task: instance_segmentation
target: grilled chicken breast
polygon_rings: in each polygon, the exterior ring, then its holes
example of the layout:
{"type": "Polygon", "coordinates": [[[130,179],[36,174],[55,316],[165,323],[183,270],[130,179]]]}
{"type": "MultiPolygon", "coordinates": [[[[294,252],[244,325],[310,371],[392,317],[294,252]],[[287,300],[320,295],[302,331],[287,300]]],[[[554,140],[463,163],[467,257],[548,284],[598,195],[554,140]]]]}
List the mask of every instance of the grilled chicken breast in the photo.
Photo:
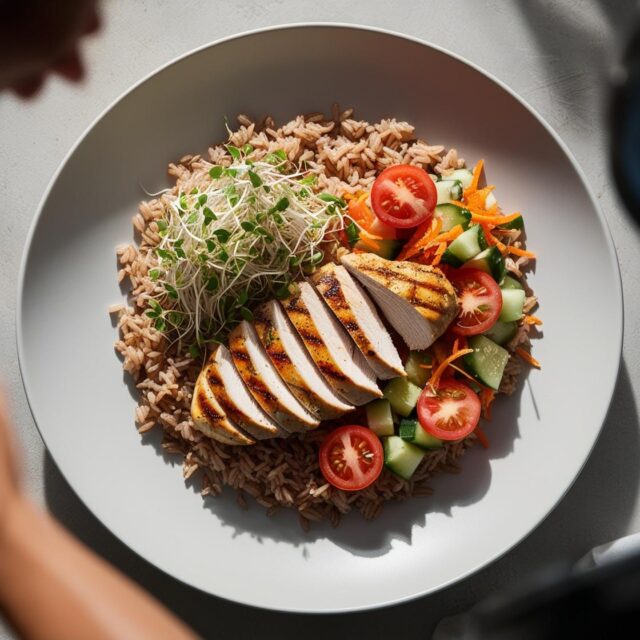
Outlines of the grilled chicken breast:
{"type": "Polygon", "coordinates": [[[220,345],[212,352],[205,370],[205,375],[213,393],[226,415],[230,418],[240,427],[256,439],[264,439],[282,436],[286,436],[287,432],[280,428],[278,424],[264,412],[246,387],[235,366],[232,358],[226,347],[220,345]]]}
{"type": "Polygon", "coordinates": [[[327,263],[310,278],[326,303],[356,344],[379,379],[387,379],[406,375],[399,355],[391,339],[374,306],[362,289],[343,266],[327,263]]]}
{"type": "Polygon", "coordinates": [[[381,393],[375,383],[375,374],[355,345],[322,301],[309,282],[299,282],[299,293],[281,302],[284,309],[312,358],[329,384],[348,401],[356,405],[362,405],[374,398],[380,397],[381,393]]]}
{"type": "Polygon", "coordinates": [[[200,374],[195,384],[191,407],[191,415],[194,423],[194,427],[205,435],[222,443],[232,445],[250,445],[255,444],[255,440],[242,431],[227,415],[214,396],[208,383],[205,368],[200,374]]]}
{"type": "Polygon", "coordinates": [[[305,431],[318,426],[319,421],[306,410],[296,399],[282,379],[260,342],[254,328],[247,321],[243,321],[229,334],[229,350],[239,374],[249,390],[265,412],[287,431],[305,431]]]}
{"type": "Polygon", "coordinates": [[[351,253],[342,257],[341,261],[351,274],[360,281],[371,294],[386,317],[412,350],[426,349],[444,332],[457,314],[457,304],[455,292],[451,284],[440,270],[430,266],[400,261],[389,261],[374,254],[357,254],[351,253]]]}
{"type": "Polygon", "coordinates": [[[257,335],[270,359],[280,375],[298,401],[318,420],[330,419],[345,413],[355,408],[342,400],[325,380],[304,346],[300,338],[277,301],[273,300],[257,308],[254,313],[254,325],[257,335]]]}

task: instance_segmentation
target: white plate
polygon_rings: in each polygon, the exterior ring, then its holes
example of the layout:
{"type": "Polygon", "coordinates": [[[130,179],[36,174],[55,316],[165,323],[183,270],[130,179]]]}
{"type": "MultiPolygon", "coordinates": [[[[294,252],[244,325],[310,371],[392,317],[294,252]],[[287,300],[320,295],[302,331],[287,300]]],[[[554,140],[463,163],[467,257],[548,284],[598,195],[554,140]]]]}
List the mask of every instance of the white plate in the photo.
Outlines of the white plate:
{"type": "Polygon", "coordinates": [[[621,287],[615,252],[605,223],[570,153],[548,126],[505,87],[473,66],[442,50],[398,35],[353,27],[315,25],[248,33],[199,50],[158,71],[131,90],[102,115],[69,154],[46,194],[28,240],[22,271],[18,317],[18,343],[24,382],[33,414],[49,451],[77,495],[114,534],[147,560],[186,583],[225,598],[262,607],[293,611],[343,611],[381,606],[432,592],[464,577],[502,555],[541,522],[574,482],[596,441],[610,401],[618,370],[622,333],[621,287]],[[132,241],[130,221],[143,194],[139,184],[151,191],[164,187],[166,163],[224,138],[224,115],[270,113],[279,119],[330,107],[332,100],[357,107],[357,115],[372,120],[391,115],[415,123],[420,137],[457,148],[471,163],[484,156],[490,179],[504,208],[525,213],[529,245],[540,257],[530,282],[540,298],[545,337],[535,343],[535,356],[544,364],[541,372],[533,371],[517,395],[496,403],[493,422],[486,429],[492,444],[489,450],[473,450],[463,460],[463,474],[436,479],[434,497],[388,506],[378,520],[366,523],[357,515],[349,516],[336,531],[320,525],[305,535],[291,513],[268,519],[258,505],[239,511],[232,495],[202,501],[195,488],[183,486],[180,465],[161,455],[156,434],[143,446],[133,424],[134,400],[112,347],[117,335],[106,309],[123,298],[116,281],[115,245],[132,241]]]}

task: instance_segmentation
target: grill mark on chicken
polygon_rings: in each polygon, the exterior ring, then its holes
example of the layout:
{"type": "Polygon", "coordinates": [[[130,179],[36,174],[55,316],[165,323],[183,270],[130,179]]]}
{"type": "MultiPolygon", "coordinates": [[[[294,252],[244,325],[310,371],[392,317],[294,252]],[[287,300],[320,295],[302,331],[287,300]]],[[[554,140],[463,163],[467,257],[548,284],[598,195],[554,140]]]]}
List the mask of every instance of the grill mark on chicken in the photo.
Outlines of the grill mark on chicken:
{"type": "Polygon", "coordinates": [[[263,398],[266,402],[271,403],[276,403],[279,408],[280,403],[277,397],[272,394],[268,389],[261,381],[256,378],[252,376],[248,379],[245,379],[245,383],[249,389],[257,394],[263,398]]]}
{"type": "Polygon", "coordinates": [[[234,361],[235,359],[248,363],[250,363],[250,359],[248,354],[243,350],[235,349],[231,349],[230,347],[230,352],[234,361]]]}
{"type": "Polygon", "coordinates": [[[275,348],[267,348],[268,355],[274,360],[280,363],[285,364],[291,364],[291,360],[286,352],[282,350],[275,348]]]}
{"type": "Polygon", "coordinates": [[[328,300],[332,300],[332,304],[331,307],[335,310],[349,310],[350,308],[343,294],[341,285],[337,278],[330,274],[320,276],[317,281],[317,286],[323,297],[328,300]]]}
{"type": "Polygon", "coordinates": [[[293,312],[298,313],[305,316],[311,316],[309,311],[304,304],[298,305],[300,298],[298,297],[294,297],[286,303],[285,309],[289,312],[293,312]]]}
{"type": "Polygon", "coordinates": [[[352,332],[360,331],[360,327],[358,323],[355,321],[349,321],[347,322],[343,322],[343,325],[347,331],[352,332]]]}
{"type": "Polygon", "coordinates": [[[202,412],[211,422],[216,423],[221,422],[225,420],[226,416],[219,414],[212,406],[205,392],[203,391],[199,391],[197,398],[200,408],[202,412]]]}
{"type": "Polygon", "coordinates": [[[304,329],[298,329],[298,331],[303,340],[308,343],[317,346],[324,346],[324,341],[316,334],[304,329]]]}
{"type": "Polygon", "coordinates": [[[338,381],[346,381],[347,377],[342,373],[330,362],[321,361],[316,363],[318,367],[324,375],[338,381]]]}
{"type": "MultiPolygon", "coordinates": [[[[364,273],[375,273],[388,281],[399,280],[408,283],[415,287],[420,287],[429,289],[435,292],[444,294],[448,293],[448,289],[444,286],[440,286],[432,281],[425,280],[383,267],[374,267],[367,265],[359,265],[358,269],[364,273]]],[[[441,281],[445,278],[434,272],[425,273],[425,277],[434,278],[441,281]]]]}

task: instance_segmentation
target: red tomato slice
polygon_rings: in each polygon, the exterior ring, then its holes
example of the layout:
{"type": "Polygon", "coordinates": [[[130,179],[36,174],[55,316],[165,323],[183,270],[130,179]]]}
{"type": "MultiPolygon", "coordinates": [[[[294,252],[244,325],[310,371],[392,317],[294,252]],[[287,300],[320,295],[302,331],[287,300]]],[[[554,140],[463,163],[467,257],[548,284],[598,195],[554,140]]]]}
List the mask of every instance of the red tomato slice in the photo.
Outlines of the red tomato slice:
{"type": "Polygon", "coordinates": [[[450,270],[448,276],[454,287],[458,298],[458,315],[454,323],[450,328],[453,333],[464,336],[476,335],[488,330],[494,325],[498,318],[502,309],[502,295],[499,286],[489,274],[477,269],[464,268],[457,270],[450,270]]]}
{"type": "Polygon", "coordinates": [[[371,191],[371,201],[374,212],[382,222],[397,228],[409,228],[417,226],[426,220],[432,215],[437,202],[437,194],[434,182],[424,170],[411,165],[395,165],[386,169],[376,178],[371,191]]]}
{"type": "Polygon", "coordinates": [[[440,439],[449,441],[462,439],[468,435],[478,426],[481,410],[481,403],[477,394],[467,385],[455,379],[441,380],[435,392],[429,384],[424,389],[418,401],[417,412],[419,422],[426,432],[440,439]]]}
{"type": "Polygon", "coordinates": [[[326,480],[335,487],[348,491],[355,491],[363,489],[373,483],[381,473],[384,457],[382,444],[377,436],[369,429],[361,426],[347,425],[331,431],[326,437],[321,446],[319,454],[320,469],[326,480]]]}

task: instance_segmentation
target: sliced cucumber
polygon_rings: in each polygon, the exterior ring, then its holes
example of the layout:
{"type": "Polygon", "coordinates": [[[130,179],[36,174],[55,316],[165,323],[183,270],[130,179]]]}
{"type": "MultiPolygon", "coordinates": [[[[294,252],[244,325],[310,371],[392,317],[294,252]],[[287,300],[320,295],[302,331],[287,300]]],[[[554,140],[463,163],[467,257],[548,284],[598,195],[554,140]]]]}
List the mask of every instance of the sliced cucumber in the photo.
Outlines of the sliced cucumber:
{"type": "Polygon", "coordinates": [[[392,409],[402,417],[407,417],[415,407],[421,392],[421,388],[414,384],[404,377],[399,377],[391,380],[386,386],[383,393],[384,397],[389,401],[392,409]]]}
{"type": "Polygon", "coordinates": [[[481,252],[470,261],[466,262],[464,266],[479,269],[489,274],[499,283],[505,278],[506,270],[504,258],[496,246],[491,246],[481,252]]]}
{"type": "Polygon", "coordinates": [[[483,335],[500,345],[504,345],[514,338],[517,331],[517,322],[503,322],[498,320],[489,330],[485,331],[483,335]]]}
{"type": "Polygon", "coordinates": [[[370,253],[374,253],[383,258],[388,259],[393,259],[397,256],[401,249],[402,244],[400,241],[392,239],[384,239],[372,241],[370,244],[360,239],[355,243],[354,248],[370,253]],[[379,248],[373,248],[375,244],[379,248]]]}
{"type": "Polygon", "coordinates": [[[430,370],[420,365],[429,365],[431,362],[431,357],[429,353],[425,351],[411,351],[404,366],[407,375],[407,379],[418,387],[423,388],[430,376],[430,370]]]}
{"type": "Polygon", "coordinates": [[[435,183],[437,194],[437,204],[442,204],[451,202],[453,200],[461,200],[463,193],[462,183],[458,180],[443,179],[435,183]]]}
{"type": "Polygon", "coordinates": [[[506,275],[503,280],[501,285],[500,285],[502,289],[518,289],[522,290],[523,288],[522,284],[516,279],[511,276],[506,275]]]}
{"type": "Polygon", "coordinates": [[[483,384],[498,391],[505,367],[509,358],[509,352],[505,349],[483,335],[475,335],[468,338],[468,346],[474,350],[473,353],[468,354],[463,357],[468,372],[483,384]]]}
{"type": "Polygon", "coordinates": [[[445,442],[433,436],[425,431],[416,419],[403,419],[400,424],[399,433],[400,438],[413,443],[425,449],[433,449],[442,447],[445,442]]]}
{"type": "Polygon", "coordinates": [[[503,322],[508,322],[520,320],[522,318],[525,299],[525,292],[521,289],[501,289],[503,302],[499,320],[503,322]]]}
{"type": "Polygon", "coordinates": [[[473,174],[471,170],[467,169],[456,169],[445,178],[448,179],[458,180],[461,182],[463,189],[467,189],[470,186],[473,179],[473,174]]]}
{"type": "Polygon", "coordinates": [[[404,479],[409,480],[424,457],[425,451],[419,447],[396,436],[391,436],[384,439],[384,444],[385,464],[388,469],[404,479]]]}
{"type": "Polygon", "coordinates": [[[454,267],[460,266],[487,248],[487,243],[482,229],[480,225],[472,225],[465,231],[455,239],[451,243],[442,256],[442,261],[454,267]]]}
{"type": "Polygon", "coordinates": [[[378,437],[394,435],[394,423],[390,404],[388,400],[381,398],[368,403],[365,408],[368,426],[378,437]]]}
{"type": "Polygon", "coordinates": [[[524,230],[524,222],[523,217],[520,215],[508,223],[498,225],[499,228],[508,229],[513,229],[524,230]]]}
{"type": "Polygon", "coordinates": [[[442,222],[442,232],[450,231],[451,229],[457,225],[461,225],[464,230],[468,229],[471,218],[471,213],[466,209],[450,203],[446,203],[444,204],[440,204],[435,207],[435,215],[441,218],[442,222]]]}

